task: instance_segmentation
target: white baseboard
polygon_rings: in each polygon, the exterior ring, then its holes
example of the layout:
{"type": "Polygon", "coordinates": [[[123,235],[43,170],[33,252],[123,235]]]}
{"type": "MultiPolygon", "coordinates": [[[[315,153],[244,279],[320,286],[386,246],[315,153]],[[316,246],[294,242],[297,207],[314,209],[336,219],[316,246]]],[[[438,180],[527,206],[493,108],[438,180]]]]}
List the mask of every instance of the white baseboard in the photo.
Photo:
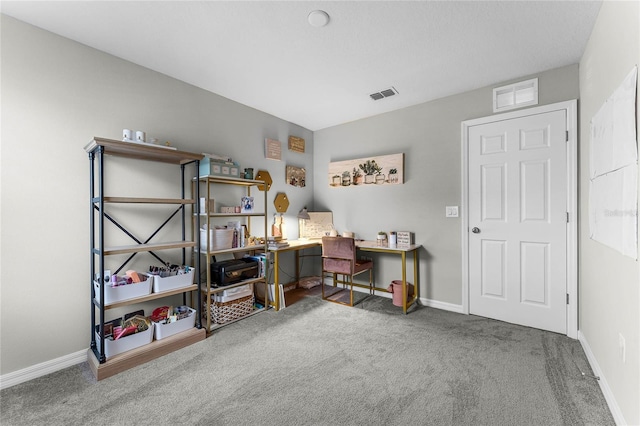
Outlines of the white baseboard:
{"type": "MultiPolygon", "coordinates": [[[[425,298],[419,298],[418,300],[421,305],[452,312],[464,314],[462,305],[458,305],[425,298]]],[[[388,298],[392,298],[393,295],[391,293],[381,292],[374,292],[374,295],[388,298]]],[[[368,292],[366,291],[368,290],[359,288],[354,288],[354,291],[368,292]]]]}
{"type": "Polygon", "coordinates": [[[87,349],[83,349],[83,350],[70,354],[48,361],[28,367],[24,369],[13,372],[0,376],[0,389],[4,389],[52,373],[77,364],[87,361],[87,349]]]}
{"type": "Polygon", "coordinates": [[[458,305],[424,298],[420,298],[419,300],[422,305],[434,308],[453,312],[463,314],[463,309],[462,305],[458,305]]]}
{"type": "Polygon", "coordinates": [[[595,375],[599,377],[598,383],[616,423],[618,425],[627,425],[623,415],[607,382],[592,351],[591,350],[587,340],[580,330],[578,332],[578,339],[581,344],[586,355],[589,363],[595,375]]]}

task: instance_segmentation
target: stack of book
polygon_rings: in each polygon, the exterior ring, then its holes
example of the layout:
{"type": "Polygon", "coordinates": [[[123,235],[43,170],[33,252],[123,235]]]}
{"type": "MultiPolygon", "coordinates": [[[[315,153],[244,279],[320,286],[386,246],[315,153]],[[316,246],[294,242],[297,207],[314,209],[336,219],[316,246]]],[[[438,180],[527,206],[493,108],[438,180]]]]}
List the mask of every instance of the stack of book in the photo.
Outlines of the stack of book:
{"type": "Polygon", "coordinates": [[[286,239],[278,238],[268,238],[267,241],[267,248],[270,249],[276,249],[286,247],[290,246],[289,245],[288,241],[286,239]]]}
{"type": "Polygon", "coordinates": [[[267,254],[263,253],[259,253],[261,254],[253,255],[245,255],[244,258],[249,258],[255,260],[258,264],[258,277],[265,277],[268,269],[267,254]]]}

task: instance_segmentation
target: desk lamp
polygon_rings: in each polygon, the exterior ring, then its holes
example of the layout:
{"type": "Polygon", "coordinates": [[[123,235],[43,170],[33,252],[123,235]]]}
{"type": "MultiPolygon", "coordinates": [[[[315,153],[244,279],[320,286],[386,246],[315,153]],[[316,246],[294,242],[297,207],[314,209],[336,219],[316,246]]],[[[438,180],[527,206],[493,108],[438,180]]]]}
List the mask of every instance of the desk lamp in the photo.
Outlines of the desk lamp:
{"type": "Polygon", "coordinates": [[[307,220],[311,219],[306,206],[304,208],[300,210],[297,216],[298,220],[299,228],[299,240],[309,240],[307,239],[309,238],[305,237],[306,231],[306,220],[307,220]]]}

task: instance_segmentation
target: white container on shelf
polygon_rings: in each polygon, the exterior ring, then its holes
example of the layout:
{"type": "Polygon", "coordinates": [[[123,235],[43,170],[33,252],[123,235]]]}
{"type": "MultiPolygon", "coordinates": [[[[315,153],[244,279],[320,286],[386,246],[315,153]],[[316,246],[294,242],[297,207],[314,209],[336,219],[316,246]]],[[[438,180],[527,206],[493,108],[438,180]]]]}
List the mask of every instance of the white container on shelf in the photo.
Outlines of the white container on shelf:
{"type": "MultiPolygon", "coordinates": [[[[105,299],[104,304],[107,305],[139,297],[145,296],[150,294],[153,281],[150,277],[144,281],[139,283],[135,283],[113,287],[109,283],[105,287],[105,299]]],[[[94,280],[93,284],[94,284],[96,302],[101,303],[100,292],[100,283],[94,280]]]]}
{"type": "Polygon", "coordinates": [[[253,284],[248,284],[241,286],[227,289],[213,295],[213,299],[214,301],[222,303],[239,299],[253,294],[253,284]]]}
{"type": "MultiPolygon", "coordinates": [[[[154,323],[152,323],[147,330],[129,335],[116,340],[105,339],[105,348],[104,352],[107,359],[118,354],[131,350],[152,342],[154,333],[154,323]]],[[[96,326],[95,338],[98,350],[100,351],[100,337],[97,330],[99,326],[96,326]]]]}
{"type": "Polygon", "coordinates": [[[152,275],[153,283],[153,293],[159,293],[176,289],[191,286],[194,281],[194,269],[189,266],[189,272],[184,274],[166,277],[161,277],[158,275],[152,275]]]}
{"type": "MultiPolygon", "coordinates": [[[[210,245],[209,250],[219,250],[228,249],[232,248],[233,242],[233,237],[234,229],[224,228],[217,228],[215,229],[210,229],[208,233],[210,238],[210,245]]],[[[200,245],[202,251],[207,249],[207,229],[200,229],[200,245]]]]}
{"type": "Polygon", "coordinates": [[[195,309],[189,308],[190,313],[188,317],[182,319],[172,323],[166,324],[158,323],[154,322],[155,338],[156,340],[160,340],[181,332],[189,330],[195,326],[195,318],[196,320],[195,309]]]}

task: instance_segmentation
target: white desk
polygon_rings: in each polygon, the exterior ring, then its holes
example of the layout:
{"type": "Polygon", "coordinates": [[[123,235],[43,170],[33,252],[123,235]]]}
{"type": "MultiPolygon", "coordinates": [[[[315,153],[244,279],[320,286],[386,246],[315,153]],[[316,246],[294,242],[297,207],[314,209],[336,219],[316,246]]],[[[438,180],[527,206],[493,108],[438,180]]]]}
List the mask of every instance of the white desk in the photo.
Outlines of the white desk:
{"type": "MultiPolygon", "coordinates": [[[[355,240],[357,249],[363,252],[372,252],[396,254],[401,256],[403,304],[403,313],[406,314],[409,307],[417,301],[418,295],[418,250],[422,246],[417,243],[405,248],[389,247],[378,247],[376,241],[355,240]],[[413,270],[414,290],[412,298],[408,301],[407,292],[407,280],[406,267],[407,253],[413,253],[413,270]]],[[[280,309],[280,304],[278,287],[279,281],[279,254],[285,252],[294,251],[296,258],[296,280],[300,280],[298,267],[299,257],[299,251],[310,248],[321,247],[321,239],[311,239],[309,240],[295,240],[289,241],[289,246],[275,249],[268,249],[274,256],[274,299],[273,306],[276,311],[280,309]]],[[[388,292],[386,288],[376,287],[373,289],[384,292],[388,292]]],[[[363,286],[354,283],[355,286],[363,286]]]]}

